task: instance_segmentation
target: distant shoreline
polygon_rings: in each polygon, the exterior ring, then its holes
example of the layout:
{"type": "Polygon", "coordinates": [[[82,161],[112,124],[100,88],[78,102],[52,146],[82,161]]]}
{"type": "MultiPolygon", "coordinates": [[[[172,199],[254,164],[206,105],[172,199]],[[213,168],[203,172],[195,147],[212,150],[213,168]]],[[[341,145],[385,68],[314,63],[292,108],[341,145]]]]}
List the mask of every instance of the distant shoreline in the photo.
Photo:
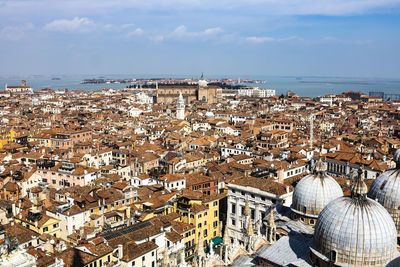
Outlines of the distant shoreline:
{"type": "Polygon", "coordinates": [[[332,84],[345,85],[349,84],[350,85],[370,85],[375,84],[377,83],[363,82],[351,81],[347,82],[343,81],[344,82],[325,81],[299,81],[299,83],[312,84],[332,84]]]}

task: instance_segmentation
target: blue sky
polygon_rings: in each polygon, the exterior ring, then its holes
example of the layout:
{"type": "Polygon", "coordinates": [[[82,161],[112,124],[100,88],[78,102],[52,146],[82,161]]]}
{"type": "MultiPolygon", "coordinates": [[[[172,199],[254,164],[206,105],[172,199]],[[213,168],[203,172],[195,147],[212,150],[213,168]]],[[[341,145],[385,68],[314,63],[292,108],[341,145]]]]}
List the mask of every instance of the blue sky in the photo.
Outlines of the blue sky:
{"type": "Polygon", "coordinates": [[[59,74],[152,74],[197,75],[202,72],[211,75],[233,76],[238,75],[305,75],[400,78],[400,0],[189,0],[0,0],[0,75],[59,74]]]}

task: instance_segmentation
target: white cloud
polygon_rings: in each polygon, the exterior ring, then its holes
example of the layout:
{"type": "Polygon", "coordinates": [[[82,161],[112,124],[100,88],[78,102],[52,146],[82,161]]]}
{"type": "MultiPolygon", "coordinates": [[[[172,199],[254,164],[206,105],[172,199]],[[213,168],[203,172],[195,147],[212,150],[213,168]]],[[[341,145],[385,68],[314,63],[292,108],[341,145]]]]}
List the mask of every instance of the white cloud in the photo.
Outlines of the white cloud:
{"type": "Polygon", "coordinates": [[[348,44],[365,45],[370,44],[373,42],[370,40],[346,40],[340,39],[336,37],[331,36],[327,36],[322,39],[323,42],[335,43],[342,44],[348,44]]]}
{"type": "Polygon", "coordinates": [[[214,37],[218,35],[224,31],[219,27],[209,28],[202,31],[196,32],[191,32],[187,31],[187,29],[185,25],[180,25],[182,26],[178,26],[173,32],[172,35],[173,37],[184,38],[202,38],[204,39],[214,37]]]}
{"type": "Polygon", "coordinates": [[[255,36],[251,37],[247,37],[246,40],[254,43],[260,43],[269,42],[273,42],[277,39],[270,37],[258,37],[255,36]]]}
{"type": "Polygon", "coordinates": [[[143,35],[144,31],[140,28],[138,28],[133,31],[128,32],[125,36],[128,38],[134,37],[136,36],[143,35]]]}
{"type": "MultiPolygon", "coordinates": [[[[44,29],[49,31],[70,32],[82,32],[80,33],[88,32],[92,31],[96,29],[98,25],[86,17],[74,17],[73,19],[69,20],[63,19],[55,20],[49,23],[44,26],[44,29]]],[[[106,26],[106,28],[111,26],[110,25],[106,26]]]]}
{"type": "Polygon", "coordinates": [[[0,28],[0,40],[17,41],[25,38],[28,32],[34,28],[33,24],[32,23],[28,23],[20,26],[6,26],[2,28],[0,28]]]}
{"type": "Polygon", "coordinates": [[[303,40],[303,39],[297,36],[293,36],[285,38],[264,37],[251,36],[253,37],[247,37],[245,38],[247,42],[248,41],[253,43],[257,43],[275,42],[282,42],[295,40],[299,40],[299,41],[303,40]]]}
{"type": "Polygon", "coordinates": [[[162,35],[152,35],[154,36],[150,36],[149,39],[154,42],[159,43],[157,42],[161,42],[166,38],[162,35]]]}

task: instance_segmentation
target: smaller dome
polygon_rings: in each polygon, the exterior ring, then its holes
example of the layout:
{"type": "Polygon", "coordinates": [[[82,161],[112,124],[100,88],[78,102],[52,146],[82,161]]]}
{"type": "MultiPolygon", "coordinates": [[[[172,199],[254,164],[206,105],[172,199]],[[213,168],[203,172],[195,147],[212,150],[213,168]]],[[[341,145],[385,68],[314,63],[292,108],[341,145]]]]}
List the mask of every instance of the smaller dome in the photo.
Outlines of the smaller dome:
{"type": "Polygon", "coordinates": [[[205,117],[208,118],[214,118],[215,116],[213,112],[209,111],[207,113],[206,111],[205,117]]]}
{"type": "Polygon", "coordinates": [[[313,218],[317,218],[319,214],[325,207],[328,203],[337,198],[343,196],[343,192],[339,184],[330,176],[325,173],[325,165],[320,159],[316,164],[313,173],[308,175],[299,181],[294,190],[292,203],[291,207],[292,211],[298,214],[313,218]]]}
{"type": "Polygon", "coordinates": [[[396,168],[388,170],[383,173],[376,178],[373,183],[367,196],[378,201],[382,205],[383,205],[390,214],[395,222],[398,234],[400,234],[400,149],[395,152],[394,156],[394,160],[396,163],[396,168]]]}

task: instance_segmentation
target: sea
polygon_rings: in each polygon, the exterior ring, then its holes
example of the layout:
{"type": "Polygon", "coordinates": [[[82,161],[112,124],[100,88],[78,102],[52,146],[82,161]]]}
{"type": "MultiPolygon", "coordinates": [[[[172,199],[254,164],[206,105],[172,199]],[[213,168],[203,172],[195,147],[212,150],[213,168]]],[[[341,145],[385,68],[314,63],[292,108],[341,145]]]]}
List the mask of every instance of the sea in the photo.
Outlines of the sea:
{"type": "MultiPolygon", "coordinates": [[[[254,86],[276,90],[276,95],[286,94],[289,91],[293,92],[300,96],[316,97],[328,94],[338,94],[347,91],[357,91],[362,92],[368,95],[371,92],[382,92],[386,94],[400,94],[400,79],[380,78],[335,77],[323,76],[247,76],[211,76],[210,79],[222,78],[243,79],[249,79],[263,81],[263,83],[255,83],[243,84],[249,86],[254,86]]],[[[105,88],[121,89],[131,84],[125,83],[99,84],[82,84],[83,79],[90,79],[99,78],[108,79],[153,78],[193,78],[193,76],[185,75],[129,75],[113,74],[111,75],[60,75],[48,76],[42,75],[20,76],[0,76],[0,90],[4,90],[6,84],[11,85],[19,85],[22,79],[26,80],[27,85],[31,86],[36,91],[44,88],[78,90],[88,90],[86,91],[99,90],[105,88]]]]}

